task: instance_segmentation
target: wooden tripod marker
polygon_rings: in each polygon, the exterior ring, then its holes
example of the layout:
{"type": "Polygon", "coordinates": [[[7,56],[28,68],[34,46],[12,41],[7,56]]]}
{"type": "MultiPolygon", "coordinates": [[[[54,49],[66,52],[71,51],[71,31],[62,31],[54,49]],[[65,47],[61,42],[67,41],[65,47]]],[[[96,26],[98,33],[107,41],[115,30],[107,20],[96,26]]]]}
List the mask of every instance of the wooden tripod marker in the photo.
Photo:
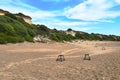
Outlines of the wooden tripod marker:
{"type": "Polygon", "coordinates": [[[90,54],[85,54],[84,59],[85,60],[91,60],[90,56],[88,55],[90,54]]]}
{"type": "Polygon", "coordinates": [[[55,60],[58,61],[62,61],[60,62],[65,61],[64,55],[58,55],[57,59],[55,60]]]}

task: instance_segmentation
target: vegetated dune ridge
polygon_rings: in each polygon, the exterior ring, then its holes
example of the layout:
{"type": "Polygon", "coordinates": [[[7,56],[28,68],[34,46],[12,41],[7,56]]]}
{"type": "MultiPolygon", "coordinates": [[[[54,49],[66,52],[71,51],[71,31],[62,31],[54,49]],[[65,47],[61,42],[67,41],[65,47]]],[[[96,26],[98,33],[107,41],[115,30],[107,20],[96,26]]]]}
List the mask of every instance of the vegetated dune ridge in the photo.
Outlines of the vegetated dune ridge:
{"type": "Polygon", "coordinates": [[[73,41],[75,42],[67,43],[42,43],[24,43],[12,44],[0,45],[0,80],[120,80],[120,42],[104,41],[73,41]],[[67,61],[60,62],[56,62],[56,59],[58,55],[59,55],[62,54],[65,56],[65,60],[67,61]],[[83,59],[85,54],[90,54],[91,59],[90,61],[84,60],[83,59]]]}

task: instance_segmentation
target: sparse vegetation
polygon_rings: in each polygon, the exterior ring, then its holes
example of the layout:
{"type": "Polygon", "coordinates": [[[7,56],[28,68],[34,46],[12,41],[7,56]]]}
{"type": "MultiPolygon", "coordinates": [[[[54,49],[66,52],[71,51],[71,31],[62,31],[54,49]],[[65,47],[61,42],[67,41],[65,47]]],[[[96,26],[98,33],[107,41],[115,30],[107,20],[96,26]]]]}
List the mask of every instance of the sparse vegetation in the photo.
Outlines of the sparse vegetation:
{"type": "MultiPolygon", "coordinates": [[[[65,31],[61,31],[56,29],[50,29],[46,26],[45,25],[41,25],[29,24],[24,21],[22,17],[24,16],[26,17],[30,17],[28,16],[23,15],[25,14],[20,13],[16,14],[12,14],[6,11],[5,15],[0,16],[0,44],[10,43],[14,43],[28,41],[32,42],[33,41],[33,37],[36,35],[40,35],[51,39],[52,40],[59,41],[57,42],[69,41],[77,39],[84,40],[96,40],[105,41],[103,40],[108,41],[120,41],[120,36],[110,35],[96,34],[92,33],[90,34],[83,32],[78,31],[74,31],[76,34],[75,35],[75,36],[70,35],[72,34],[66,34],[66,32],[65,31]]],[[[70,28],[66,31],[73,31],[71,28],[70,28]]]]}

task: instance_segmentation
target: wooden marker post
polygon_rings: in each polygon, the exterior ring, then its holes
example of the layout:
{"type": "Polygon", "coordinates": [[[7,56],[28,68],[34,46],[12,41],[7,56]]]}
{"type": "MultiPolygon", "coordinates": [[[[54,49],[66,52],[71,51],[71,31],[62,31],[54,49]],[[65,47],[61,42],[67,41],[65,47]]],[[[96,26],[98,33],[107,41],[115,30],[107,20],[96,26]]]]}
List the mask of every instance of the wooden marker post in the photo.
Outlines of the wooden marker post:
{"type": "Polygon", "coordinates": [[[58,61],[62,61],[60,62],[65,61],[64,55],[58,55],[57,59],[55,60],[58,61]]]}
{"type": "Polygon", "coordinates": [[[84,59],[85,60],[91,60],[90,56],[88,55],[90,54],[85,54],[84,59]]]}

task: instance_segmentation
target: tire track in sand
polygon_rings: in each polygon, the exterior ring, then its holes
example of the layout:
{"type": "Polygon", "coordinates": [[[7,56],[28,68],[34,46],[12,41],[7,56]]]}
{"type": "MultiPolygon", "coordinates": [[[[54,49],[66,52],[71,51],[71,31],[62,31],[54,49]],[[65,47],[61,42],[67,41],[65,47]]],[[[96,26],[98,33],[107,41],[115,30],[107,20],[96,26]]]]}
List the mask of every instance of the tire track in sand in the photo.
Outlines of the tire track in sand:
{"type": "MultiPolygon", "coordinates": [[[[57,54],[56,55],[47,56],[47,57],[38,57],[38,58],[34,58],[34,59],[27,59],[19,62],[12,62],[4,67],[5,67],[0,69],[0,71],[3,71],[11,68],[11,67],[18,66],[22,64],[28,64],[38,60],[37,61],[42,59],[50,59],[50,58],[56,58],[57,57],[57,54]]],[[[71,54],[79,50],[78,48],[75,48],[75,49],[70,49],[70,50],[63,51],[61,54],[63,54],[63,55],[68,55],[71,54]]],[[[72,58],[72,57],[77,57],[77,56],[69,56],[69,58],[72,58]]],[[[51,50],[50,51],[51,51],[51,50]]],[[[79,57],[79,56],[78,57],[79,57]]]]}

